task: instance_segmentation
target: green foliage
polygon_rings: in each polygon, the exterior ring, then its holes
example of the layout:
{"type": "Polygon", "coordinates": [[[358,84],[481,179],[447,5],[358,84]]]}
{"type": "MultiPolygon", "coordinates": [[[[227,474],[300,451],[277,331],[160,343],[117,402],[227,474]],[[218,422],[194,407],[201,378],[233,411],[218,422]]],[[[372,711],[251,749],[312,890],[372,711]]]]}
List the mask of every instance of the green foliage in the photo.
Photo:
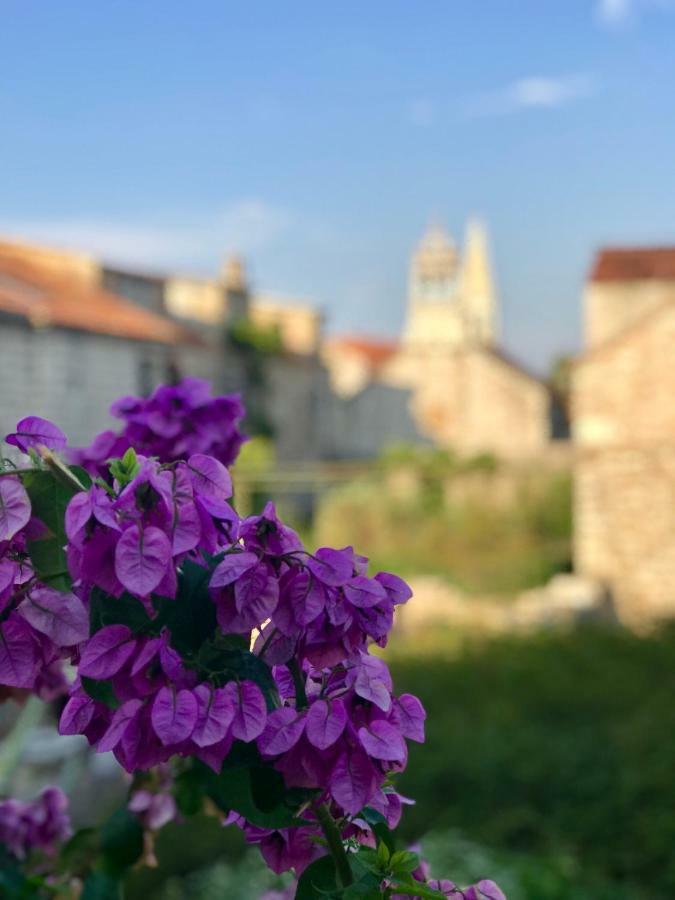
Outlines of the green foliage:
{"type": "Polygon", "coordinates": [[[114,479],[122,486],[129,484],[136,476],[141,468],[135,451],[131,446],[121,458],[111,460],[109,466],[109,470],[114,479]]]}
{"type": "Polygon", "coordinates": [[[316,514],[315,544],[335,546],[353,543],[372,559],[373,569],[382,568],[407,576],[421,574],[444,576],[468,593],[512,593],[547,582],[554,573],[569,569],[571,552],[571,480],[567,473],[542,473],[535,478],[505,479],[500,471],[465,472],[446,479],[423,476],[404,469],[410,481],[403,496],[399,496],[385,477],[372,477],[325,495],[316,514]]]}
{"type": "MultiPolygon", "coordinates": [[[[74,485],[58,477],[58,472],[51,470],[29,472],[22,477],[23,484],[30,498],[33,515],[39,518],[48,529],[40,538],[28,541],[28,549],[33,567],[41,581],[61,590],[68,590],[70,586],[65,550],[67,540],[64,521],[66,507],[77,489],[74,485]]],[[[87,475],[80,470],[73,470],[77,477],[84,477],[83,484],[90,483],[87,475]]]]}
{"type": "MultiPolygon", "coordinates": [[[[479,843],[518,855],[521,875],[537,885],[514,895],[503,885],[510,900],[570,900],[608,898],[667,900],[675,895],[675,780],[672,773],[675,756],[675,629],[641,638],[618,630],[585,630],[569,634],[544,634],[529,638],[512,637],[466,647],[456,659],[444,658],[442,651],[423,659],[399,659],[391,666],[400,689],[418,693],[428,711],[427,744],[411,747],[409,767],[398,783],[401,791],[417,799],[417,805],[406,810],[401,826],[408,839],[418,838],[430,829],[459,829],[479,843]]],[[[502,882],[498,868],[485,868],[482,873],[502,882]]]]}
{"type": "Polygon", "coordinates": [[[143,828],[138,818],[126,809],[120,809],[109,818],[101,830],[100,849],[106,869],[110,872],[119,873],[132,866],[141,857],[143,850],[143,828]]]}
{"type": "Polygon", "coordinates": [[[256,324],[249,319],[242,318],[233,324],[229,330],[228,337],[233,344],[241,349],[252,351],[265,355],[281,353],[283,347],[282,338],[279,330],[276,326],[264,327],[256,324]]]}
{"type": "Polygon", "coordinates": [[[237,764],[231,764],[231,758],[236,759],[236,754],[232,754],[219,774],[214,773],[209,767],[195,760],[190,768],[182,777],[180,788],[182,794],[189,790],[195,796],[199,792],[208,797],[225,813],[233,810],[244,816],[250,822],[263,828],[283,828],[298,824],[297,811],[301,804],[312,796],[310,792],[286,788],[282,776],[276,770],[264,765],[254,749],[246,748],[246,755],[252,758],[237,764]]]}

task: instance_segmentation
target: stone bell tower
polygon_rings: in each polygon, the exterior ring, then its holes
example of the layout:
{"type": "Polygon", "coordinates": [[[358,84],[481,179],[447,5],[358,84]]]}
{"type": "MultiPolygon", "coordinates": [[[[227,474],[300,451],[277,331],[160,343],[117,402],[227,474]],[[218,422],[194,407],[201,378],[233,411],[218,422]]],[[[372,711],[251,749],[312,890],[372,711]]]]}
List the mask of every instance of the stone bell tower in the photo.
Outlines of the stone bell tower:
{"type": "Polygon", "coordinates": [[[477,222],[469,222],[462,257],[458,255],[454,242],[444,229],[435,225],[428,229],[414,253],[410,264],[407,317],[403,337],[403,344],[411,349],[456,348],[472,345],[492,346],[496,339],[496,302],[488,257],[485,229],[477,222]]]}

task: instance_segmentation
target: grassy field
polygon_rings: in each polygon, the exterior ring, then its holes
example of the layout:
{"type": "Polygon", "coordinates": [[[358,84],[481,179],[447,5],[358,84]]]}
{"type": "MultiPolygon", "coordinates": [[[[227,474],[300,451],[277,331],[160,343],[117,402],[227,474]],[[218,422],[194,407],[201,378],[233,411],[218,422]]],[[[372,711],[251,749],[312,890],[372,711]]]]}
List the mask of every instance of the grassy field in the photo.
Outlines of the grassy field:
{"type": "MultiPolygon", "coordinates": [[[[420,482],[419,488],[411,498],[393,497],[375,474],[370,479],[338,489],[324,497],[318,509],[310,544],[336,546],[351,544],[370,557],[373,571],[384,569],[408,577],[420,574],[441,576],[468,593],[509,594],[545,583],[554,573],[569,569],[571,552],[571,484],[567,473],[554,473],[540,479],[536,492],[515,492],[509,503],[495,503],[489,474],[484,476],[482,490],[466,497],[449,497],[441,492],[442,485],[438,478],[430,477],[420,482]]],[[[460,481],[468,477],[460,473],[453,478],[460,481]]]]}
{"type": "Polygon", "coordinates": [[[577,900],[592,898],[668,900],[675,894],[675,632],[672,628],[647,639],[617,631],[587,631],[506,639],[467,647],[450,659],[440,649],[422,659],[402,656],[393,665],[397,685],[420,695],[429,712],[427,745],[412,749],[409,767],[400,782],[400,788],[418,801],[407,813],[402,829],[411,841],[432,830],[437,855],[456,858],[456,832],[488,853],[488,863],[503,867],[513,881],[512,900],[577,900]],[[528,887],[528,878],[548,882],[528,887]]]}

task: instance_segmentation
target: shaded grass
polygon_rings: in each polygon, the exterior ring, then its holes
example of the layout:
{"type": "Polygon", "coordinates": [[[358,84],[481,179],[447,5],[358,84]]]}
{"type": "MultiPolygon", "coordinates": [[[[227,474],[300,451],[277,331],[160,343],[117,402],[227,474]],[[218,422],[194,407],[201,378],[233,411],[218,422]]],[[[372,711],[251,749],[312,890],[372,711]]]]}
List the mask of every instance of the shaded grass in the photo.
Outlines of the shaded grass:
{"type": "Polygon", "coordinates": [[[670,628],[655,636],[643,639],[620,631],[589,630],[499,640],[467,647],[455,659],[432,653],[424,659],[396,657],[392,668],[398,690],[410,690],[421,697],[429,713],[427,745],[412,748],[407,772],[400,778],[400,789],[418,801],[405,815],[402,828],[410,840],[431,830],[455,828],[484,845],[533,856],[565,856],[591,881],[631,885],[631,897],[672,898],[675,894],[675,632],[670,628]]]}

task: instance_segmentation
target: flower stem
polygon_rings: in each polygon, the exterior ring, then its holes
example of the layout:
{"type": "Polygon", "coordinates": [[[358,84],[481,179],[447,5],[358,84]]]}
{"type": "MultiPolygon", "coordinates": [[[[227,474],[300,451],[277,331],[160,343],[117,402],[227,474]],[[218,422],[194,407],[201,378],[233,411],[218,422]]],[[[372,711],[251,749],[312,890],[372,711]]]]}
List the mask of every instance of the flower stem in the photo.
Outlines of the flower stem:
{"type": "Polygon", "coordinates": [[[325,837],[329,850],[334,861],[339,882],[344,889],[353,883],[353,878],[347,855],[343,843],[341,833],[326,804],[315,805],[315,811],[325,837]]]}
{"type": "Polygon", "coordinates": [[[293,658],[287,665],[293,680],[294,684],[296,699],[296,710],[305,709],[308,705],[308,701],[302,672],[296,658],[293,658]]]}

